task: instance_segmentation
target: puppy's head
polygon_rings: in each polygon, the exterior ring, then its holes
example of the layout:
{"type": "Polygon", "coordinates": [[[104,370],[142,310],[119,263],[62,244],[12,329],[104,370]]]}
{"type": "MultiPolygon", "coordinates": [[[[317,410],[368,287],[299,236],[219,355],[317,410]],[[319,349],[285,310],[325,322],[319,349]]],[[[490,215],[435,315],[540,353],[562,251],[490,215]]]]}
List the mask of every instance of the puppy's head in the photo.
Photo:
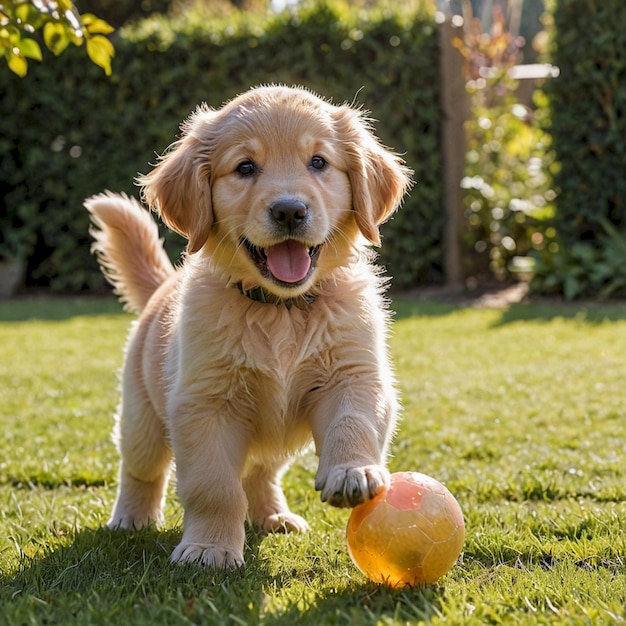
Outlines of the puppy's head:
{"type": "Polygon", "coordinates": [[[188,251],[211,255],[215,267],[223,272],[229,282],[242,284],[246,290],[259,286],[280,298],[292,298],[310,291],[316,282],[329,276],[336,267],[347,263],[363,236],[372,244],[380,244],[378,226],[394,213],[410,183],[409,172],[398,157],[380,145],[361,112],[347,106],[335,106],[302,89],[282,87],[260,87],[243,94],[219,110],[200,107],[182,127],[183,134],[152,172],[141,179],[146,201],[159,213],[166,224],[189,240],[188,251]]]}

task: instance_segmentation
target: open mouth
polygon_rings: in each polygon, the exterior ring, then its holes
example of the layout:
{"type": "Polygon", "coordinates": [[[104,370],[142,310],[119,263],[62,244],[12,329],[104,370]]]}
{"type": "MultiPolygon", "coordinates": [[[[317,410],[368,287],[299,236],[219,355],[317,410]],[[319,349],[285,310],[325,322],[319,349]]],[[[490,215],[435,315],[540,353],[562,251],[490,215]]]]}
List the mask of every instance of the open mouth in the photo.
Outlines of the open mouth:
{"type": "Polygon", "coordinates": [[[262,275],[272,278],[276,282],[285,286],[299,286],[309,277],[315,266],[320,251],[321,245],[310,247],[301,242],[291,239],[282,242],[265,248],[256,246],[244,237],[242,241],[250,256],[262,275]]]}

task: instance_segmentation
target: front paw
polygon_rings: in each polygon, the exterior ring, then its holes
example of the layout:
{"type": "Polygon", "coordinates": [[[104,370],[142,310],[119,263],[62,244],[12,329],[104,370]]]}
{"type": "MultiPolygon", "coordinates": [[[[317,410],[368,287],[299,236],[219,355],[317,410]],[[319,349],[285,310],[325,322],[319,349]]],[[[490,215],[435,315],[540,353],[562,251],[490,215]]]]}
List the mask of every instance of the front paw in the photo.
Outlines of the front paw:
{"type": "Polygon", "coordinates": [[[240,550],[225,546],[200,544],[183,541],[175,548],[169,560],[182,564],[195,562],[201,565],[218,569],[236,569],[244,566],[244,562],[243,555],[240,550]]]}
{"type": "Polygon", "coordinates": [[[316,490],[321,491],[321,500],[337,507],[353,507],[370,499],[389,486],[390,476],[387,469],[379,465],[370,465],[359,467],[353,467],[345,465],[333,467],[325,476],[318,471],[315,486],[316,490]]]}
{"type": "Polygon", "coordinates": [[[118,530],[127,531],[153,527],[160,528],[163,524],[163,517],[159,512],[151,515],[145,514],[138,515],[131,513],[124,513],[116,511],[107,523],[107,527],[111,530],[118,530]]]}
{"type": "Polygon", "coordinates": [[[289,511],[268,515],[263,521],[261,525],[262,529],[267,532],[281,533],[294,532],[304,533],[309,529],[309,525],[304,518],[289,511]]]}

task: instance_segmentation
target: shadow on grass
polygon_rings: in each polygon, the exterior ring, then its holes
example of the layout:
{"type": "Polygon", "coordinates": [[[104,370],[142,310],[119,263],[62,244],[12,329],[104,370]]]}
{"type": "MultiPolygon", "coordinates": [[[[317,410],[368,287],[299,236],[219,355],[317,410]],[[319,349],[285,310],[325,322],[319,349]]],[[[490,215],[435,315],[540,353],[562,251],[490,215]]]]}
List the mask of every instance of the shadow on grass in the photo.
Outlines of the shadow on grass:
{"type": "Polygon", "coordinates": [[[103,297],[92,296],[62,297],[37,296],[33,297],[25,296],[12,299],[0,299],[0,322],[21,322],[33,320],[48,321],[62,321],[83,316],[115,315],[123,312],[122,307],[113,296],[103,297]]]}
{"type": "Polygon", "coordinates": [[[568,303],[536,301],[524,303],[513,304],[503,310],[500,318],[494,326],[502,326],[521,321],[543,321],[547,322],[556,319],[576,320],[578,322],[594,325],[606,322],[626,321],[626,304],[598,302],[568,303]]]}
{"type": "Polygon", "coordinates": [[[456,301],[419,298],[415,299],[400,296],[393,300],[392,308],[394,312],[394,320],[401,320],[413,317],[443,317],[465,309],[495,308],[501,313],[491,327],[499,327],[518,322],[531,321],[547,322],[557,319],[574,320],[578,322],[592,325],[608,322],[626,321],[626,303],[614,302],[581,302],[573,303],[550,300],[533,300],[493,307],[483,306],[476,302],[466,299],[456,301]]]}
{"type": "MultiPolygon", "coordinates": [[[[0,322],[21,322],[33,320],[48,321],[63,321],[78,317],[85,317],[122,314],[124,309],[114,296],[41,296],[22,296],[11,299],[0,299],[0,322]]],[[[414,300],[404,297],[399,297],[397,301],[393,301],[394,318],[399,319],[415,316],[421,317],[425,316],[432,317],[446,315],[459,309],[460,305],[451,304],[434,300],[414,300]]]]}
{"type": "MultiPolygon", "coordinates": [[[[78,296],[74,297],[24,296],[12,299],[0,300],[0,322],[19,322],[31,320],[60,321],[82,316],[114,315],[123,313],[122,307],[112,294],[111,296],[78,296]]],[[[610,321],[626,321],[626,303],[614,302],[592,302],[570,303],[553,300],[532,300],[500,306],[501,316],[495,325],[500,326],[520,321],[549,321],[557,318],[572,319],[592,324],[610,321]]],[[[456,299],[431,297],[413,297],[397,293],[392,300],[392,308],[396,321],[412,317],[443,317],[467,308],[476,308],[476,302],[466,297],[456,299]]]]}
{"type": "Polygon", "coordinates": [[[440,317],[448,315],[457,311],[462,308],[462,305],[434,300],[418,299],[415,300],[405,297],[400,296],[392,300],[393,320],[401,320],[413,317],[440,317]]]}
{"type": "Polygon", "coordinates": [[[85,529],[75,535],[72,543],[32,558],[25,557],[17,575],[0,577],[0,601],[8,623],[91,624],[265,624],[269,625],[290,624],[318,626],[322,624],[376,624],[386,620],[427,621],[441,612],[441,589],[436,587],[393,591],[371,584],[359,584],[349,581],[343,589],[326,589],[321,578],[330,564],[320,563],[319,570],[308,572],[309,581],[299,580],[300,587],[320,590],[286,602],[284,608],[267,607],[273,597],[277,597],[294,587],[294,573],[286,570],[270,574],[267,564],[258,558],[260,544],[265,535],[248,531],[245,569],[228,572],[201,567],[194,564],[180,565],[169,563],[169,555],[180,538],[180,531],[144,530],[130,533],[110,531],[106,529],[85,529]]]}
{"type": "Polygon", "coordinates": [[[262,623],[268,626],[282,626],[289,624],[300,626],[320,626],[324,624],[343,624],[347,626],[365,624],[404,623],[408,624],[431,623],[433,617],[441,615],[442,607],[441,590],[436,587],[429,587],[401,590],[391,590],[372,584],[356,585],[317,599],[314,603],[304,609],[298,606],[291,606],[286,611],[273,615],[266,615],[262,623]]]}

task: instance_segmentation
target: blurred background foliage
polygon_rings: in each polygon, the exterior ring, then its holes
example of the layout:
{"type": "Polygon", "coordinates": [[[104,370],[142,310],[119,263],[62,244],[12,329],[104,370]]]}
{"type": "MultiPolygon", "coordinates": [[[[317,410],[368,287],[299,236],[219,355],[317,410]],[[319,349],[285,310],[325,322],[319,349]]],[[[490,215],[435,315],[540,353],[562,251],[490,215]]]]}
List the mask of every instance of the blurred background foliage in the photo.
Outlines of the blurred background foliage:
{"type": "Polygon", "coordinates": [[[626,75],[626,4],[618,0],[597,1],[547,0],[541,12],[533,0],[490,1],[448,0],[464,18],[463,37],[454,43],[466,59],[466,77],[472,112],[467,124],[466,171],[463,179],[465,220],[462,230],[464,270],[468,286],[519,276],[532,277],[531,287],[534,294],[563,296],[567,299],[626,297],[626,84],[618,77],[626,75]],[[530,61],[551,64],[551,76],[536,83],[532,93],[516,77],[516,65],[530,61]],[[528,14],[539,20],[539,28],[531,29],[528,14]]]}
{"type": "MultiPolygon", "coordinates": [[[[414,170],[418,184],[402,211],[386,226],[382,260],[398,285],[441,282],[441,158],[439,150],[437,35],[432,15],[415,3],[391,10],[379,5],[367,10],[340,2],[302,3],[297,9],[276,14],[261,9],[245,11],[222,3],[220,11],[190,7],[170,14],[134,15],[135,20],[119,29],[113,39],[116,53],[112,76],[108,78],[69,49],[59,59],[34,65],[25,79],[4,75],[9,88],[0,103],[2,134],[0,141],[0,191],[6,207],[19,208],[13,216],[15,230],[20,232],[29,248],[28,283],[62,290],[102,289],[103,284],[89,251],[88,222],[82,203],[87,196],[105,189],[137,193],[132,181],[138,172],[144,172],[177,136],[180,123],[203,100],[214,108],[255,84],[280,83],[304,85],[337,103],[354,102],[373,112],[376,128],[384,143],[401,152],[414,170]]],[[[101,11],[100,15],[114,23],[119,18],[101,11]]],[[[180,251],[180,242],[173,242],[170,250],[180,251]]]]}
{"type": "Polygon", "coordinates": [[[521,24],[521,16],[506,16],[497,3],[490,17],[491,30],[486,30],[483,22],[466,9],[463,40],[453,42],[466,59],[466,77],[471,106],[471,115],[466,125],[467,146],[465,175],[460,184],[464,190],[465,225],[462,231],[465,273],[472,284],[508,278],[516,269],[515,261],[546,245],[545,219],[553,217],[555,194],[552,177],[554,158],[549,134],[542,128],[541,121],[548,113],[548,100],[539,88],[522,90],[512,71],[525,60],[529,46],[536,61],[543,56],[541,45],[527,46],[525,38],[510,28],[511,23],[521,24]]]}
{"type": "MultiPolygon", "coordinates": [[[[31,63],[25,79],[3,73],[4,90],[0,105],[0,259],[12,253],[28,259],[27,284],[65,291],[100,290],[105,286],[89,250],[88,226],[82,200],[103,188],[136,193],[133,178],[146,170],[176,137],[180,122],[203,100],[216,107],[252,85],[275,82],[304,85],[337,102],[353,102],[372,111],[382,141],[403,154],[418,181],[402,209],[385,227],[381,260],[399,289],[444,283],[443,256],[444,214],[442,176],[439,46],[435,9],[463,18],[462,35],[453,43],[465,59],[465,82],[472,108],[466,127],[467,148],[465,174],[462,181],[464,209],[461,246],[465,283],[470,287],[531,272],[535,293],[580,297],[621,297],[626,295],[626,119],[624,115],[626,60],[626,5],[620,0],[451,0],[395,2],[391,0],[305,0],[278,12],[278,0],[81,0],[79,13],[92,12],[118,29],[109,37],[116,49],[110,79],[71,47],[57,60],[44,55],[41,63],[31,63]],[[559,68],[560,76],[531,84],[517,79],[513,71],[520,63],[548,62],[559,68]]],[[[175,258],[183,242],[168,235],[170,250],[175,258]]]]}
{"type": "Polygon", "coordinates": [[[534,285],[536,292],[562,294],[569,299],[584,297],[626,297],[626,80],[626,4],[618,0],[589,0],[583,3],[572,0],[558,0],[553,11],[554,34],[550,54],[553,63],[561,69],[559,78],[545,85],[549,111],[541,125],[552,138],[552,145],[558,165],[554,174],[554,186],[558,194],[554,215],[547,225],[553,235],[549,245],[538,251],[534,285]]]}

